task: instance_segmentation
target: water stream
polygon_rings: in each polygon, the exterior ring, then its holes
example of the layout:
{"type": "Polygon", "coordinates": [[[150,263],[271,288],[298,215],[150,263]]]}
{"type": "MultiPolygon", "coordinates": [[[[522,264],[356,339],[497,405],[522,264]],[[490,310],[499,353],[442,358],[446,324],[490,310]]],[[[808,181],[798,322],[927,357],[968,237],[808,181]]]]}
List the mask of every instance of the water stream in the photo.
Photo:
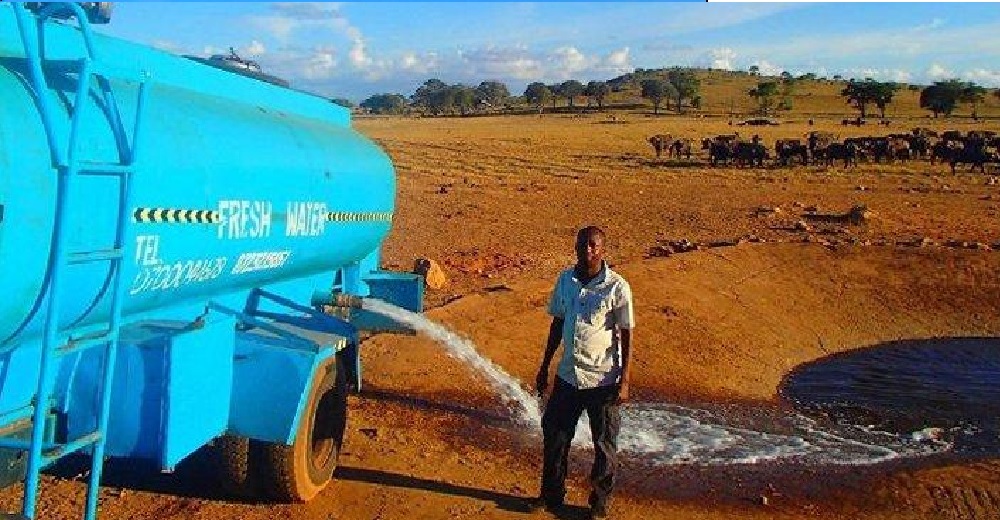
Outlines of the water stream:
{"type": "MultiPolygon", "coordinates": [[[[947,451],[951,445],[929,432],[920,430],[905,434],[885,432],[865,425],[825,424],[821,426],[813,419],[794,412],[777,412],[773,410],[731,409],[706,410],[665,403],[627,403],[622,410],[622,425],[619,437],[619,450],[653,464],[743,464],[782,460],[813,464],[874,464],[897,458],[927,455],[947,451]]],[[[449,355],[469,365],[503,400],[518,425],[537,432],[540,428],[541,416],[539,400],[516,379],[478,353],[473,342],[418,314],[375,299],[364,299],[364,309],[381,314],[408,326],[440,343],[449,355]]],[[[579,446],[589,445],[589,428],[584,414],[573,442],[579,446]]]]}

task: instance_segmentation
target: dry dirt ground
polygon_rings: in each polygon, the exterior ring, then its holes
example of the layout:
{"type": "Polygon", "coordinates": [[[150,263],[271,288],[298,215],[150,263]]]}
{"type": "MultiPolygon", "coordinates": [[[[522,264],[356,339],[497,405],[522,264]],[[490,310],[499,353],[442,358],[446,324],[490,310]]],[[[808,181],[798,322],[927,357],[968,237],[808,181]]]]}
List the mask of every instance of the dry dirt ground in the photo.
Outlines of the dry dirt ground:
{"type": "MultiPolygon", "coordinates": [[[[598,117],[531,116],[460,119],[366,119],[356,125],[386,148],[399,170],[397,214],[382,260],[390,269],[409,270],[418,256],[434,259],[444,267],[450,285],[427,294],[428,316],[474,340],[482,353],[527,385],[533,379],[547,329],[545,305],[556,272],[571,263],[575,229],[593,223],[607,229],[610,262],[632,283],[637,309],[633,402],[732,406],[780,411],[788,407],[777,391],[794,368],[834,353],[901,340],[1000,335],[1000,251],[1000,188],[990,174],[947,174],[945,167],[922,162],[852,168],[712,169],[696,161],[657,160],[643,139],[657,132],[696,137],[732,130],[720,121],[626,115],[614,124],[598,117]],[[860,225],[837,217],[859,203],[874,213],[860,225]],[[671,253],[682,239],[700,248],[671,253]]],[[[208,468],[210,453],[197,453],[173,475],[157,475],[119,463],[109,464],[101,511],[102,519],[258,519],[547,518],[547,513],[524,513],[521,498],[536,494],[540,439],[513,427],[508,413],[480,377],[423,337],[376,336],[364,344],[365,391],[351,399],[348,432],[335,483],[317,499],[305,505],[245,504],[222,498],[208,468]]],[[[724,466],[678,465],[654,467],[637,457],[624,457],[612,517],[624,519],[819,518],[823,519],[1000,518],[1000,463],[987,457],[946,455],[867,466],[815,466],[782,463],[724,466]]],[[[40,518],[77,518],[85,486],[66,470],[45,478],[40,518]]],[[[575,450],[569,500],[584,505],[590,453],[575,450]]],[[[788,125],[760,131],[767,142],[807,132],[805,125],[788,125]]],[[[5,490],[0,505],[12,510],[17,493],[5,490]]],[[[565,518],[583,518],[585,510],[577,506],[565,518]]]]}

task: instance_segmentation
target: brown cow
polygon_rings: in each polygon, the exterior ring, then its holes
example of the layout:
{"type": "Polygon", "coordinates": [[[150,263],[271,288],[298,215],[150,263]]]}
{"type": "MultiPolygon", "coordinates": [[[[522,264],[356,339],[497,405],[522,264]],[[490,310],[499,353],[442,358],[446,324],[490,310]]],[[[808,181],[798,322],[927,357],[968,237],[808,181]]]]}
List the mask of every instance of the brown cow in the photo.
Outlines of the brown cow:
{"type": "Polygon", "coordinates": [[[688,161],[691,157],[692,151],[692,140],[687,138],[678,138],[671,143],[668,150],[668,157],[675,157],[679,159],[683,154],[688,161]]]}
{"type": "Polygon", "coordinates": [[[654,148],[657,158],[660,158],[663,152],[666,151],[673,141],[671,134],[657,134],[649,138],[648,141],[654,148]]]}

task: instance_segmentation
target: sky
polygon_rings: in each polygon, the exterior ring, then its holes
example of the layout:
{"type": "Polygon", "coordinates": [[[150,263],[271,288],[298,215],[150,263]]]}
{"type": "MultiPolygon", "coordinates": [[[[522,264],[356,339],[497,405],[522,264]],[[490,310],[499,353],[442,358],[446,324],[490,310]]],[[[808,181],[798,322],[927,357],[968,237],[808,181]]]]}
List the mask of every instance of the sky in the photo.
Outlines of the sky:
{"type": "Polygon", "coordinates": [[[243,56],[257,61],[265,71],[291,81],[293,86],[330,97],[360,101],[378,92],[410,95],[428,78],[475,86],[488,79],[505,82],[513,95],[522,94],[527,83],[539,81],[549,84],[568,80],[606,80],[637,69],[689,66],[744,70],[755,64],[766,75],[790,72],[926,84],[936,80],[958,78],[992,88],[1000,87],[1000,6],[987,3],[779,3],[539,2],[459,2],[281,3],[117,2],[110,23],[100,31],[176,53],[205,56],[235,48],[243,56]]]}

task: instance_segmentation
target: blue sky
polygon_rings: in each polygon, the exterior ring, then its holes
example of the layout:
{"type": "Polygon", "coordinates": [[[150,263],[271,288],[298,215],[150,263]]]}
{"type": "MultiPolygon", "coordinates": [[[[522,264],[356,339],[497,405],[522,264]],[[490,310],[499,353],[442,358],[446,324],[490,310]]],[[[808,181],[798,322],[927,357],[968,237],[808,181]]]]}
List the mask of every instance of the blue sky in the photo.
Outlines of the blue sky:
{"type": "Polygon", "coordinates": [[[995,4],[919,3],[874,3],[814,4],[602,2],[481,3],[473,2],[274,3],[116,2],[112,22],[101,31],[177,53],[207,55],[233,47],[261,64],[265,71],[284,77],[300,88],[326,95],[359,101],[375,93],[396,92],[409,95],[427,78],[474,85],[491,78],[505,82],[514,94],[521,94],[527,82],[608,79],[641,67],[706,66],[743,70],[755,64],[765,73],[793,72],[922,83],[954,77],[1000,88],[1000,8],[995,4]]]}

